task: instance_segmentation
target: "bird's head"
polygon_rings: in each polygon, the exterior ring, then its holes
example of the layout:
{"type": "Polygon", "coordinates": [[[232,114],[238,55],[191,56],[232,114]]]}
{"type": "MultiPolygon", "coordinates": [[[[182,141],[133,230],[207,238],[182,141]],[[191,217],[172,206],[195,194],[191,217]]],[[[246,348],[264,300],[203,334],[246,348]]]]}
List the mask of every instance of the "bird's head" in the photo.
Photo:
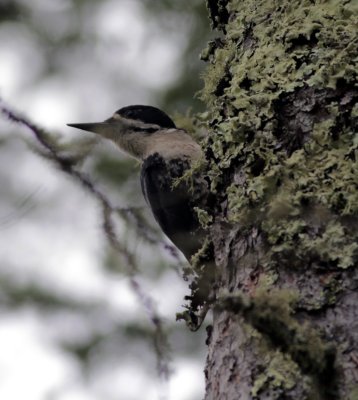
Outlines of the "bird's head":
{"type": "Polygon", "coordinates": [[[165,129],[176,128],[175,124],[168,115],[156,107],[141,105],[134,105],[120,108],[109,118],[102,122],[68,124],[68,126],[96,133],[106,138],[113,139],[113,136],[127,134],[131,132],[135,132],[152,133],[161,129],[165,129]]]}
{"type": "MultiPolygon", "coordinates": [[[[174,152],[178,152],[181,145],[185,142],[191,142],[195,143],[195,152],[198,152],[198,146],[190,136],[183,130],[177,128],[171,118],[164,112],[153,106],[137,105],[133,105],[121,108],[117,111],[108,119],[102,122],[68,124],[68,126],[92,132],[115,142],[121,149],[137,159],[143,160],[150,154],[157,152],[162,155],[172,157],[174,152]]],[[[194,152],[194,150],[189,151],[194,152]]]]}

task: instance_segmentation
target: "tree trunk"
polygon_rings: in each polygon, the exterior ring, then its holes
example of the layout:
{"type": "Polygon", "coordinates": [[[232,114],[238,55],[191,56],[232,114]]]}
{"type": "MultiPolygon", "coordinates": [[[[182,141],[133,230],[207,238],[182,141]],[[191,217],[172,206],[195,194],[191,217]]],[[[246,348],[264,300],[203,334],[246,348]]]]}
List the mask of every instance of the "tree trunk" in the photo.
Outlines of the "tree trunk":
{"type": "Polygon", "coordinates": [[[351,400],[358,399],[358,221],[357,158],[358,154],[357,123],[358,112],[357,67],[357,5],[356,1],[316,0],[293,1],[251,0],[207,0],[213,26],[222,32],[221,37],[211,42],[201,57],[209,62],[202,96],[207,104],[212,135],[208,138],[206,157],[209,161],[207,176],[216,195],[218,212],[211,227],[216,263],[216,297],[213,322],[208,339],[209,347],[206,368],[206,400],[289,399],[351,400]]]}

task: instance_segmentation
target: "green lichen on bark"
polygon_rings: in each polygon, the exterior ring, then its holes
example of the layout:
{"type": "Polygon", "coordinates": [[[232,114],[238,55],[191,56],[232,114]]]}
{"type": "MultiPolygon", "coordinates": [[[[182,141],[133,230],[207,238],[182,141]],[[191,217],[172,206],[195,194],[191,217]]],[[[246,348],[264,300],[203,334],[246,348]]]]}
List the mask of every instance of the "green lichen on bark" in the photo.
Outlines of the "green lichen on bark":
{"type": "Polygon", "coordinates": [[[358,385],[352,389],[349,396],[349,400],[358,400],[358,385]]]}
{"type": "Polygon", "coordinates": [[[357,4],[353,1],[301,1],[299,7],[293,2],[258,0],[245,1],[233,0],[226,4],[230,17],[225,27],[226,36],[203,56],[211,62],[206,75],[202,97],[211,108],[210,123],[216,134],[208,139],[207,146],[212,153],[209,166],[212,189],[222,188],[222,178],[226,173],[232,178],[223,195],[227,200],[227,221],[241,225],[243,230],[257,224],[267,236],[273,258],[279,260],[292,254],[303,263],[315,256],[322,264],[348,268],[358,261],[358,232],[351,223],[358,213],[358,136],[356,131],[357,109],[357,4]],[[322,218],[314,217],[318,209],[322,218]]]}
{"type": "MultiPolygon", "coordinates": [[[[298,365],[304,373],[310,372],[312,374],[319,375],[328,367],[332,360],[332,347],[322,339],[319,332],[309,326],[309,324],[303,324],[294,318],[298,303],[299,295],[291,290],[278,290],[268,291],[264,289],[258,289],[254,297],[250,298],[240,293],[227,293],[223,292],[219,297],[217,307],[234,312],[236,314],[243,315],[244,319],[270,342],[272,345],[271,351],[277,349],[286,354],[298,365]]],[[[262,366],[268,367],[269,356],[266,364],[261,362],[262,366]]]]}
{"type": "Polygon", "coordinates": [[[194,209],[197,214],[199,222],[200,223],[202,227],[207,228],[212,221],[213,221],[213,217],[210,215],[209,215],[207,211],[199,208],[200,207],[195,207],[194,209]]]}
{"type": "Polygon", "coordinates": [[[356,289],[358,252],[358,136],[357,19],[358,3],[353,0],[306,0],[300,1],[230,0],[225,3],[228,14],[218,12],[218,27],[224,35],[210,43],[202,57],[210,63],[201,95],[208,105],[208,124],[211,134],[205,139],[206,178],[217,199],[212,221],[207,221],[214,245],[219,277],[216,292],[218,309],[213,323],[214,338],[208,363],[209,399],[220,398],[221,393],[246,393],[242,397],[329,400],[347,398],[356,381],[352,373],[357,337],[356,289]],[[220,357],[229,357],[234,352],[238,365],[231,380],[221,384],[226,372],[220,357]],[[225,352],[223,346],[228,331],[231,335],[226,344],[237,343],[237,347],[225,352]],[[222,299],[222,288],[227,291],[222,299]]]}
{"type": "Polygon", "coordinates": [[[270,351],[266,349],[262,355],[263,357],[263,361],[266,361],[265,371],[258,375],[253,384],[251,392],[254,400],[263,392],[268,395],[271,400],[278,399],[282,396],[281,390],[288,391],[292,390],[296,384],[297,379],[302,379],[299,369],[289,356],[283,354],[277,351],[270,351]]]}

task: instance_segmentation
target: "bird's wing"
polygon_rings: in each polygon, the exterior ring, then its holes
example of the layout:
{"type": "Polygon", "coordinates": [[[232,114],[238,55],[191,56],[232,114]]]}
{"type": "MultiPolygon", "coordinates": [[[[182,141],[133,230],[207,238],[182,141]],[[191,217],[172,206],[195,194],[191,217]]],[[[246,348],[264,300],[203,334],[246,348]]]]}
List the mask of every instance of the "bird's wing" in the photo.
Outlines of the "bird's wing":
{"type": "Polygon", "coordinates": [[[151,208],[155,218],[164,232],[171,240],[184,254],[188,258],[199,249],[201,242],[195,232],[199,226],[196,214],[192,208],[190,195],[184,182],[173,188],[173,179],[180,177],[189,165],[185,161],[176,159],[177,160],[165,161],[158,153],[150,156],[144,161],[141,171],[141,185],[143,194],[147,202],[151,208]]]}

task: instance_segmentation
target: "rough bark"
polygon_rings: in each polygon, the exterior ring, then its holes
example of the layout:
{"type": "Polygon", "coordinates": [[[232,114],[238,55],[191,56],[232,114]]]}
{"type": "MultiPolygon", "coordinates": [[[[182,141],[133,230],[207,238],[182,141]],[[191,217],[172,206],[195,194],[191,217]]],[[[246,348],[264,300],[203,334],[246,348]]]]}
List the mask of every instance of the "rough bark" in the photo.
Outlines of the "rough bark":
{"type": "Polygon", "coordinates": [[[206,400],[267,399],[358,399],[358,213],[357,64],[357,3],[353,1],[231,0],[209,0],[208,7],[213,26],[221,32],[220,38],[212,41],[202,55],[209,63],[202,95],[208,106],[211,134],[207,142],[207,176],[217,200],[210,231],[215,250],[216,263],[214,319],[208,335],[208,354],[206,368],[206,400]]]}

